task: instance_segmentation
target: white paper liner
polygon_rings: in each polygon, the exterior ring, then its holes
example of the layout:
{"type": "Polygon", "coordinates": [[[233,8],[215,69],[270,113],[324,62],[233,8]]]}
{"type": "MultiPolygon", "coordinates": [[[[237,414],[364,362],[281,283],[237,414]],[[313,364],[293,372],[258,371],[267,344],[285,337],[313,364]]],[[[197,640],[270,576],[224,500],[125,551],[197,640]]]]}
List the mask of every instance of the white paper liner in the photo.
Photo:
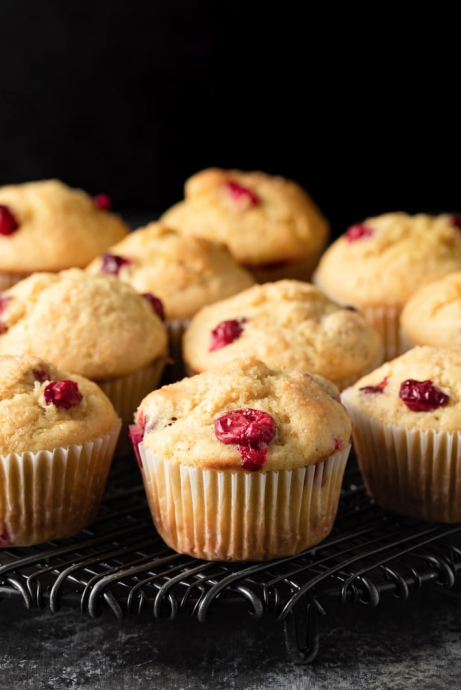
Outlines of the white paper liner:
{"type": "Polygon", "coordinates": [[[166,361],[165,357],[161,356],[152,363],[147,366],[140,369],[132,374],[106,381],[95,381],[98,385],[109,398],[114,406],[117,413],[122,420],[124,424],[132,424],[137,407],[144,397],[154,390],[159,382],[166,361]]]}
{"type": "Polygon", "coordinates": [[[239,472],[206,470],[169,462],[150,451],[141,442],[139,446],[142,462],[142,476],[155,527],[166,543],[178,552],[209,560],[245,561],[250,560],[266,560],[295,554],[318,543],[330,533],[336,515],[342,479],[351,445],[336,453],[324,462],[293,470],[262,472],[239,472]]]}
{"type": "Polygon", "coordinates": [[[13,273],[4,271],[0,271],[0,292],[8,289],[20,281],[31,275],[30,272],[17,273],[13,273]]]}
{"type": "Polygon", "coordinates": [[[432,521],[451,522],[461,522],[461,432],[451,433],[413,429],[383,423],[371,418],[363,412],[352,407],[346,390],[341,397],[353,421],[353,439],[360,468],[369,494],[383,507],[411,517],[432,521]]]}
{"type": "Polygon", "coordinates": [[[0,546],[25,546],[74,535],[93,521],[98,513],[121,425],[121,420],[117,419],[116,423],[107,434],[79,445],[70,445],[66,448],[60,446],[52,451],[27,452],[0,456],[0,546]]]}

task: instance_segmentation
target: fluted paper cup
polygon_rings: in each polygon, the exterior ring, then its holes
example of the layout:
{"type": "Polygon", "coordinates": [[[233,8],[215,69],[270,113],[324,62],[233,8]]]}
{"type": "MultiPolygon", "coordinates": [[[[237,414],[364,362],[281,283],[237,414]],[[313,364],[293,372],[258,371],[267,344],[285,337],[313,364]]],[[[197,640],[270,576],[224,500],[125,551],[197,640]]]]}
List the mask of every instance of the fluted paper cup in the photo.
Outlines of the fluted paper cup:
{"type": "Polygon", "coordinates": [[[206,470],[170,462],[155,454],[140,443],[139,448],[142,465],[142,476],[155,527],[166,543],[175,550],[201,559],[234,561],[267,560],[296,554],[318,543],[330,533],[337,512],[341,484],[350,446],[336,453],[322,463],[292,470],[248,473],[206,470]]]}
{"type": "Polygon", "coordinates": [[[25,546],[74,535],[93,521],[98,513],[121,425],[119,418],[112,429],[105,435],[81,444],[55,448],[51,451],[15,453],[0,457],[0,547],[25,546]]]}
{"type": "Polygon", "coordinates": [[[383,423],[372,418],[351,406],[346,390],[341,397],[353,421],[353,440],[360,468],[369,494],[383,507],[413,518],[451,523],[461,521],[461,433],[438,432],[432,429],[423,431],[383,423]]]}

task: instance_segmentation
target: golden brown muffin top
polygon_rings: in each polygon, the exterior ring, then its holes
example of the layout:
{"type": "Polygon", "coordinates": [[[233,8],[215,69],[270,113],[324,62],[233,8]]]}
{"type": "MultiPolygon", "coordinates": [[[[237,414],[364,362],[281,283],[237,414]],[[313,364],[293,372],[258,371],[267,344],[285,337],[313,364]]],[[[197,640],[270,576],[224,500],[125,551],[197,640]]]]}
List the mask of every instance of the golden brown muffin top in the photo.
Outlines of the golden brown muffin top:
{"type": "Polygon", "coordinates": [[[338,402],[337,389],[322,377],[311,377],[298,370],[275,370],[252,358],[240,358],[224,366],[165,387],[151,393],[140,404],[136,417],[138,426],[144,433],[144,443],[147,448],[169,461],[207,469],[240,471],[245,470],[243,457],[235,442],[225,443],[218,439],[215,429],[218,420],[234,412],[251,410],[256,425],[255,434],[264,429],[259,423],[267,424],[267,415],[273,420],[271,432],[265,438],[265,456],[260,468],[264,471],[292,469],[321,462],[349,443],[351,431],[351,422],[343,406],[338,402]]]}
{"type": "Polygon", "coordinates": [[[357,312],[340,306],[328,298],[322,291],[310,284],[292,280],[284,280],[254,286],[232,297],[202,309],[193,319],[184,337],[184,360],[193,372],[201,372],[220,365],[236,357],[245,354],[256,357],[271,366],[282,368],[296,368],[324,376],[342,388],[342,382],[361,376],[371,366],[377,366],[382,360],[382,341],[376,330],[357,312]],[[226,327],[230,335],[226,342],[225,333],[226,327]]]}
{"type": "Polygon", "coordinates": [[[446,214],[435,216],[420,214],[413,216],[401,212],[386,214],[365,220],[363,224],[353,226],[327,249],[320,262],[314,280],[325,292],[338,301],[360,307],[375,306],[393,306],[401,308],[418,288],[436,280],[453,271],[461,269],[461,232],[453,216],[446,214]]]}
{"type": "Polygon", "coordinates": [[[409,300],[402,313],[400,323],[404,333],[414,344],[438,347],[444,347],[461,346],[461,270],[447,276],[418,290],[409,300]]]}
{"type": "Polygon", "coordinates": [[[329,234],[329,224],[305,190],[295,182],[279,176],[272,176],[262,172],[248,172],[210,168],[194,174],[185,184],[185,199],[165,212],[161,219],[164,223],[184,233],[203,237],[226,244],[237,261],[249,267],[302,259],[318,253],[326,244],[329,234]]]}
{"type": "Polygon", "coordinates": [[[80,269],[71,269],[58,273],[35,273],[1,294],[0,334],[0,354],[25,354],[43,356],[65,370],[96,380],[103,380],[130,374],[147,365],[165,352],[167,344],[166,330],[149,301],[128,285],[111,276],[90,274],[80,269]]]}
{"type": "Polygon", "coordinates": [[[107,247],[121,240],[130,230],[117,214],[97,207],[90,196],[81,190],[71,188],[56,179],[0,187],[0,205],[6,206],[13,216],[18,226],[14,232],[4,235],[0,232],[0,271],[16,272],[55,271],[75,266],[83,268],[107,247]]]}
{"type": "MultiPolygon", "coordinates": [[[[180,319],[192,317],[201,307],[234,294],[254,284],[254,279],[250,274],[236,263],[229,251],[224,245],[199,237],[187,236],[169,228],[161,223],[151,223],[147,226],[137,230],[109,249],[108,253],[125,258],[128,262],[120,266],[118,273],[119,279],[129,284],[140,293],[150,292],[161,299],[168,319],[180,319]]],[[[104,257],[97,257],[87,269],[92,273],[104,270],[104,257]]]]}
{"type": "Polygon", "coordinates": [[[96,384],[82,377],[62,371],[46,360],[33,356],[18,356],[0,355],[0,456],[5,456],[11,453],[36,452],[85,442],[108,433],[115,424],[116,418],[114,409],[109,400],[96,384]]]}
{"type": "Polygon", "coordinates": [[[357,381],[355,385],[343,392],[342,399],[345,405],[361,411],[382,423],[422,430],[432,429],[451,433],[461,431],[461,348],[448,349],[425,347],[416,347],[403,355],[389,362],[357,381]]]}

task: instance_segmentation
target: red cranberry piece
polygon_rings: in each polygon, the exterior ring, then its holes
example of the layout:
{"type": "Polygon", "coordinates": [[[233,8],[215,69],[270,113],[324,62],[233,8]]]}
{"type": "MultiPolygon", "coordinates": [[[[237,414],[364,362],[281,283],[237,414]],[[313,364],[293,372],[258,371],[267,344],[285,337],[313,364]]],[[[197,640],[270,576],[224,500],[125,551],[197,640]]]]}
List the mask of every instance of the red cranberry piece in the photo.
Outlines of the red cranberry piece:
{"type": "Polygon", "coordinates": [[[34,377],[38,382],[42,383],[51,378],[50,373],[47,369],[43,368],[39,369],[34,369],[33,368],[32,373],[34,377]]]}
{"type": "Polygon", "coordinates": [[[343,441],[342,439],[337,437],[333,437],[334,447],[334,451],[340,450],[343,446],[343,441]]]}
{"type": "Polygon", "coordinates": [[[107,253],[102,254],[102,264],[100,268],[100,271],[107,274],[118,276],[120,270],[122,266],[131,264],[133,260],[120,256],[107,253]]]}
{"type": "Polygon", "coordinates": [[[220,323],[216,328],[212,330],[211,337],[211,342],[209,350],[211,352],[222,348],[238,339],[243,331],[243,325],[247,320],[244,318],[233,320],[227,320],[220,323]]]}
{"type": "Polygon", "coordinates": [[[94,196],[93,198],[93,202],[95,206],[102,210],[111,210],[113,203],[111,198],[108,194],[102,193],[94,196]]]}
{"type": "Polygon", "coordinates": [[[19,228],[19,224],[14,215],[7,205],[0,205],[0,235],[8,236],[14,233],[19,228]]]}
{"type": "Polygon", "coordinates": [[[62,380],[57,382],[51,382],[45,387],[44,392],[45,401],[47,405],[52,404],[59,408],[69,409],[78,405],[83,400],[83,396],[79,391],[77,382],[69,380],[62,380]]]}
{"type": "Polygon", "coordinates": [[[165,314],[164,307],[162,302],[159,298],[148,292],[141,295],[148,300],[155,312],[159,317],[163,321],[165,321],[165,314]]]}
{"type": "Polygon", "coordinates": [[[139,466],[141,469],[143,466],[142,461],[139,449],[139,445],[142,441],[144,436],[146,422],[142,409],[138,414],[137,423],[129,426],[129,433],[130,439],[132,443],[134,452],[139,466]]]}
{"type": "Polygon", "coordinates": [[[461,229],[461,216],[459,215],[451,215],[450,218],[450,224],[458,229],[461,229]]]}
{"type": "Polygon", "coordinates": [[[367,394],[382,393],[383,393],[388,381],[388,377],[385,377],[381,382],[376,385],[372,385],[359,388],[360,391],[367,394]]]}
{"type": "Polygon", "coordinates": [[[346,240],[351,243],[364,237],[370,236],[373,234],[373,230],[361,224],[354,224],[348,228],[345,234],[346,240]]]}
{"type": "Polygon", "coordinates": [[[258,204],[259,202],[259,198],[257,194],[252,190],[248,188],[244,187],[237,183],[229,180],[225,183],[228,189],[233,200],[244,207],[249,208],[258,204]]]}
{"type": "Polygon", "coordinates": [[[410,380],[403,381],[400,387],[399,397],[411,411],[420,412],[430,411],[447,405],[449,398],[445,393],[433,385],[431,380],[422,381],[410,380]]]}
{"type": "Polygon", "coordinates": [[[242,458],[244,468],[251,471],[259,470],[266,461],[268,443],[275,437],[275,420],[264,411],[248,408],[229,412],[213,421],[216,438],[225,444],[237,444],[237,449],[242,458]]]}

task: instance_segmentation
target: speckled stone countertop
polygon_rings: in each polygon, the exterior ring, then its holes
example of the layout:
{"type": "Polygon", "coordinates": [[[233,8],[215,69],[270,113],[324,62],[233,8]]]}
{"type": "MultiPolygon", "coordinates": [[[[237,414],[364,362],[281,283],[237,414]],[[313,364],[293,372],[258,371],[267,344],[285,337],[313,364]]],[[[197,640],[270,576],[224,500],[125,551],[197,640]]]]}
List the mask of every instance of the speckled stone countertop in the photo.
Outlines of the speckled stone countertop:
{"type": "Polygon", "coordinates": [[[298,666],[289,659],[284,644],[282,628],[271,617],[257,621],[228,610],[225,617],[211,616],[209,621],[201,624],[194,620],[156,621],[147,614],[118,621],[108,613],[93,621],[74,610],[66,610],[54,615],[46,611],[26,611],[19,602],[5,601],[0,604],[0,686],[1,690],[123,689],[154,688],[165,689],[264,690],[268,688],[280,690],[369,690],[443,690],[461,688],[461,587],[458,583],[451,591],[430,585],[403,603],[389,594],[375,610],[359,604],[333,604],[328,607],[327,618],[321,621],[320,651],[315,661],[309,666],[298,666]]]}

